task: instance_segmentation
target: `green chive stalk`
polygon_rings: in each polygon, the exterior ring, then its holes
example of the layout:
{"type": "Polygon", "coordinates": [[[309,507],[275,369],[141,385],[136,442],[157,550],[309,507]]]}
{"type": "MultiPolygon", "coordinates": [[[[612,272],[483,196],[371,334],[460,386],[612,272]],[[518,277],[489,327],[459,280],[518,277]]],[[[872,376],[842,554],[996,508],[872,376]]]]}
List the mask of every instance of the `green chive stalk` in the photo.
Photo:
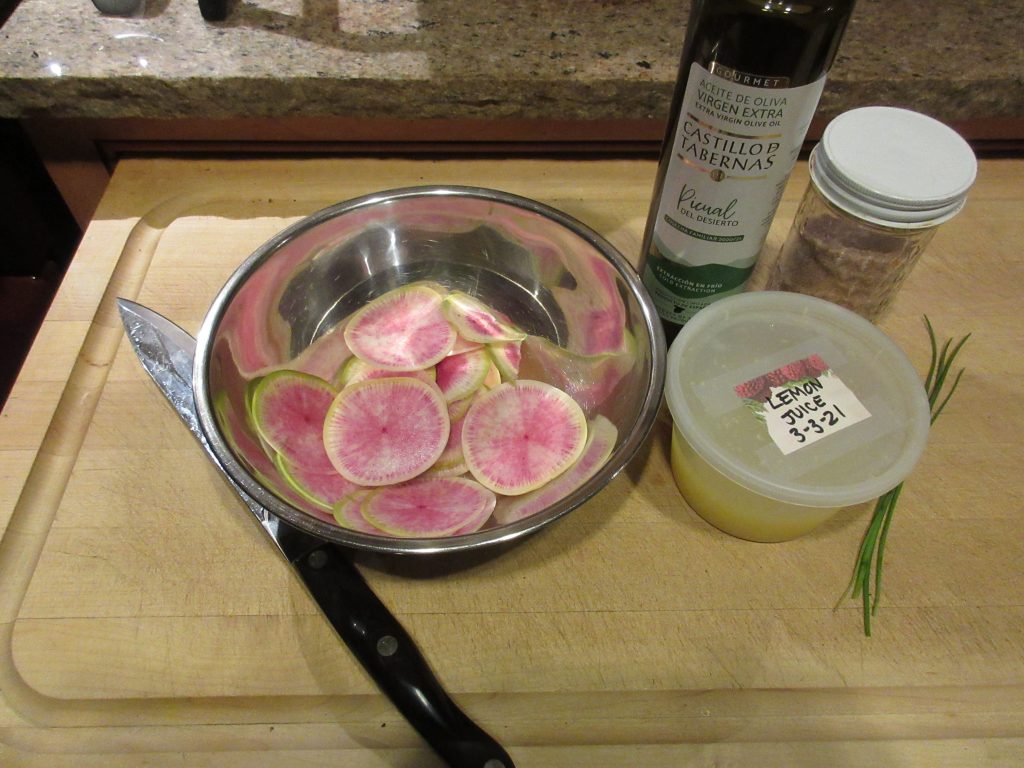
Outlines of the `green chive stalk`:
{"type": "MultiPolygon", "coordinates": [[[[847,598],[854,599],[860,598],[863,606],[863,622],[865,635],[871,637],[871,617],[876,613],[882,591],[882,575],[886,542],[898,500],[903,488],[902,482],[877,500],[870,522],[861,543],[851,579],[837,605],[847,598]]],[[[960,369],[954,376],[950,385],[946,387],[950,372],[957,356],[969,338],[969,333],[954,343],[953,339],[946,339],[940,350],[931,321],[925,315],[924,320],[931,346],[931,359],[924,385],[928,398],[933,424],[945,408],[960,382],[964,369],[960,369]]]]}

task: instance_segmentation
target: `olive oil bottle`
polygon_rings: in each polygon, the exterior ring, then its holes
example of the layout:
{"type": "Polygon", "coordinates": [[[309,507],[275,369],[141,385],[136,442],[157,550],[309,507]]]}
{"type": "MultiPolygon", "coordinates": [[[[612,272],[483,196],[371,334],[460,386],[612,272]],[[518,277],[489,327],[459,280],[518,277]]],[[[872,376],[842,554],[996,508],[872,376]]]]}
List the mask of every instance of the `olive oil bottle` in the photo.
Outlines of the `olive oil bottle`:
{"type": "Polygon", "coordinates": [[[643,243],[641,275],[671,338],[687,320],[710,302],[742,290],[755,265],[788,178],[795,163],[854,4],[854,0],[693,0],[674,97],[643,243]]]}

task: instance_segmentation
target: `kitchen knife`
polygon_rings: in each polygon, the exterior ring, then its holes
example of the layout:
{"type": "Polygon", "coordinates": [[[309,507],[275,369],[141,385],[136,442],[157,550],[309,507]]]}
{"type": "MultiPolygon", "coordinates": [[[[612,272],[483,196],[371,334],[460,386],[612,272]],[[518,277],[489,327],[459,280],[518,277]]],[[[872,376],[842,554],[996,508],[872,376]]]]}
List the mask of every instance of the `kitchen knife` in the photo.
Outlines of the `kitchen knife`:
{"type": "Polygon", "coordinates": [[[507,752],[463,713],[442,688],[405,629],[375,595],[343,549],[300,530],[275,516],[229,477],[213,453],[200,426],[193,397],[192,373],[196,342],[188,333],[152,310],[125,299],[117,299],[122,321],[134,350],[145,369],[208,455],[294,569],[309,593],[354,655],[411,725],[452,768],[514,768],[507,752]]]}

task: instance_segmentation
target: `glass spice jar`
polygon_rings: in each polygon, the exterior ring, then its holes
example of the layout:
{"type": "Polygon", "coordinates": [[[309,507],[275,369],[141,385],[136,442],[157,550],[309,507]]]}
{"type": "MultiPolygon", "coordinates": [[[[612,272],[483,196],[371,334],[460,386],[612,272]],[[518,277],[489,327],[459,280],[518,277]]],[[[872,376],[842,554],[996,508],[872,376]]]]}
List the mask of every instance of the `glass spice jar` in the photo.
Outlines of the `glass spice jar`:
{"type": "Polygon", "coordinates": [[[828,125],[821,140],[812,152],[809,163],[810,181],[791,229],[766,285],[767,289],[799,292],[832,301],[874,322],[883,316],[940,224],[954,217],[961,209],[976,176],[977,162],[968,144],[947,125],[919,113],[891,107],[865,107],[842,114],[828,125]]]}

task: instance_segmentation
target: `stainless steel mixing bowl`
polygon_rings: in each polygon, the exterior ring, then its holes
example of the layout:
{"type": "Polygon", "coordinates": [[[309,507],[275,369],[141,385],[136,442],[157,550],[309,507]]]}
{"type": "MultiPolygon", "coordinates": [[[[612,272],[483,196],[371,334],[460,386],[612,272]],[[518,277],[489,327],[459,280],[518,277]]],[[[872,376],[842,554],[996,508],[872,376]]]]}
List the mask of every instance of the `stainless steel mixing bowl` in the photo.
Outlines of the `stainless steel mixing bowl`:
{"type": "Polygon", "coordinates": [[[461,187],[418,187],[388,191],[337,204],[295,223],[258,248],[234,273],[214,300],[200,330],[193,375],[199,420],[213,450],[232,479],[279,517],[314,535],[357,548],[396,553],[430,553],[468,549],[512,540],[547,524],[579,506],[605,486],[634,456],[653,424],[662,397],[666,343],[655,311],[633,268],[612,245],[576,219],[538,202],[498,191],[461,187]],[[507,315],[525,331],[558,345],[572,364],[554,371],[549,364],[531,371],[531,378],[557,378],[550,382],[574,390],[590,416],[600,413],[617,425],[619,437],[609,461],[583,486],[560,501],[524,519],[501,526],[492,522],[476,533],[452,537],[414,539],[369,535],[341,527],[326,513],[289,490],[246,417],[250,382],[276,367],[287,365],[356,309],[393,288],[416,281],[429,281],[473,295],[507,315]]]}

